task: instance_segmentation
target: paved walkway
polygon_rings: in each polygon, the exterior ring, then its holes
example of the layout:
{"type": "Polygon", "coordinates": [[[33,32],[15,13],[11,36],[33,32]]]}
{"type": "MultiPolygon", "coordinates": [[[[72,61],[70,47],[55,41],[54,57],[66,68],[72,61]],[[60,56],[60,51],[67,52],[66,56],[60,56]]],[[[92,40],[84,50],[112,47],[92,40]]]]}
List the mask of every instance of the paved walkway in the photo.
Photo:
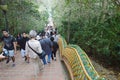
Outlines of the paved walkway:
{"type": "Polygon", "coordinates": [[[12,67],[12,61],[11,61],[7,64],[4,62],[6,61],[0,62],[0,80],[70,80],[68,79],[67,78],[66,71],[65,71],[59,58],[59,56],[57,53],[57,61],[52,61],[52,63],[45,65],[44,69],[38,74],[37,78],[35,78],[35,75],[33,65],[34,64],[30,63],[29,64],[24,61],[21,57],[20,53],[18,52],[19,53],[15,55],[16,59],[16,66],[14,67],[12,67]]]}

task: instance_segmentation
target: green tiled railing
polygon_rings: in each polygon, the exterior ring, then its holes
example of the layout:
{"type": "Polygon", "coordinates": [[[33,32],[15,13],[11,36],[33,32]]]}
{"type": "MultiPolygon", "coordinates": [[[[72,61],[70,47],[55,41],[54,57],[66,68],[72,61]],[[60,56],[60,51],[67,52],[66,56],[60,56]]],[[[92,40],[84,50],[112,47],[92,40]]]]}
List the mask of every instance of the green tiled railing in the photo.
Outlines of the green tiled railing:
{"type": "Polygon", "coordinates": [[[79,46],[75,45],[67,45],[67,44],[64,38],[62,37],[60,37],[58,42],[60,50],[60,54],[63,60],[66,64],[66,66],[69,66],[67,67],[69,71],[71,76],[71,80],[105,80],[105,78],[100,77],[96,71],[91,63],[91,62],[87,55],[86,54],[79,46]]]}

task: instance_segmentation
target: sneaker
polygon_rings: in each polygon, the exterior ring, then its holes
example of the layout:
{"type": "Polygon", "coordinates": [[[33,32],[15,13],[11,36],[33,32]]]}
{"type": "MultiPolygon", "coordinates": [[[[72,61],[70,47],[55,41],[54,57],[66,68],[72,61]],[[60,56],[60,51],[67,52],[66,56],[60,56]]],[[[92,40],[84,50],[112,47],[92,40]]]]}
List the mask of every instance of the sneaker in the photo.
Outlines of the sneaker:
{"type": "Polygon", "coordinates": [[[50,63],[52,62],[47,62],[50,63]]]}
{"type": "Polygon", "coordinates": [[[13,62],[12,67],[15,67],[15,63],[14,64],[13,62]]]}
{"type": "Polygon", "coordinates": [[[29,64],[31,62],[27,61],[25,62],[29,64]]]}
{"type": "Polygon", "coordinates": [[[56,62],[56,57],[54,59],[56,62]]]}

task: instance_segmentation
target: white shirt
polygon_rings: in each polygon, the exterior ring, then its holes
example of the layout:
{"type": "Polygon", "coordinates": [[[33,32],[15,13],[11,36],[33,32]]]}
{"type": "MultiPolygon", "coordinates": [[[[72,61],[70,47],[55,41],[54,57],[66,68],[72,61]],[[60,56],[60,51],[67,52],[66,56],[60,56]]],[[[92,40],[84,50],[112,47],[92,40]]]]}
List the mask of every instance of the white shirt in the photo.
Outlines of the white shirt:
{"type": "Polygon", "coordinates": [[[51,37],[54,37],[54,41],[57,42],[58,42],[59,35],[58,37],[58,35],[54,35],[51,37]]]}

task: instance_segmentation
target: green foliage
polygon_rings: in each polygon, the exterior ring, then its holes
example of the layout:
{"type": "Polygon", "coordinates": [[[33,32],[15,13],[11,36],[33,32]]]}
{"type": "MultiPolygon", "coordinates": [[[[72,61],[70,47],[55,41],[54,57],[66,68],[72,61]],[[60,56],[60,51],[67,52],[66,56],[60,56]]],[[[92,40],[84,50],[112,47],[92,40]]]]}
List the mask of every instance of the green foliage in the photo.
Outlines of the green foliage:
{"type": "Polygon", "coordinates": [[[117,5],[111,0],[102,0],[104,1],[98,0],[66,0],[66,4],[64,5],[68,4],[67,5],[64,9],[65,9],[62,17],[63,17],[62,23],[59,28],[60,33],[67,39],[67,36],[70,36],[70,43],[72,43],[80,45],[83,49],[89,53],[93,53],[96,57],[98,55],[101,57],[106,57],[106,60],[110,61],[108,62],[116,61],[117,64],[117,60],[120,60],[120,45],[119,47],[120,41],[120,11],[117,5]],[[71,30],[69,32],[70,35],[66,34],[67,30],[71,30]],[[69,27],[70,29],[67,28],[69,27]],[[68,25],[69,24],[71,25],[68,25]]]}
{"type": "MultiPolygon", "coordinates": [[[[30,29],[34,29],[38,31],[44,28],[45,25],[48,17],[47,12],[44,12],[46,11],[40,13],[39,10],[38,12],[39,7],[35,2],[34,4],[33,0],[30,1],[26,0],[7,0],[6,3],[8,7],[8,10],[6,16],[7,14],[8,24],[9,30],[11,34],[15,35],[24,31],[28,32],[30,29]]],[[[5,26],[4,14],[0,14],[0,26],[3,26],[1,27],[0,28],[1,29],[5,27],[4,24],[5,26]]],[[[1,9],[0,13],[3,13],[1,9]]]]}

